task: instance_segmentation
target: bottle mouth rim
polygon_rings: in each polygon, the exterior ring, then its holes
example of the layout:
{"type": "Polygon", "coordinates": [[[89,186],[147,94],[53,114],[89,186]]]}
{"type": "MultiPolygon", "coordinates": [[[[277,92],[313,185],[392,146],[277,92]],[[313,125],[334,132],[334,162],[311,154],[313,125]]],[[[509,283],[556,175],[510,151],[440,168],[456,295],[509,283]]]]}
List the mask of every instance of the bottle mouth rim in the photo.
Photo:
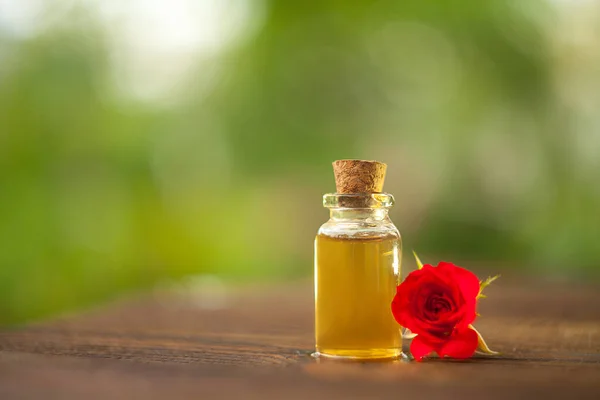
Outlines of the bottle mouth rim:
{"type": "Polygon", "coordinates": [[[359,193],[355,194],[335,193],[328,193],[323,196],[323,205],[325,208],[344,209],[369,208],[389,208],[393,206],[395,202],[393,195],[386,193],[359,193]]]}

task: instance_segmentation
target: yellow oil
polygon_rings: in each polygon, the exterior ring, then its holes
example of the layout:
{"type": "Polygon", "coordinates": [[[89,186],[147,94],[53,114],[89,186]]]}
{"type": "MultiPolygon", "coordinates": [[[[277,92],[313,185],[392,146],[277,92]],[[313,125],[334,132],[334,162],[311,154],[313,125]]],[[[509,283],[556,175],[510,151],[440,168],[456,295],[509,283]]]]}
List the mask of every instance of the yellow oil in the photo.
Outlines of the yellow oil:
{"type": "Polygon", "coordinates": [[[400,327],[394,319],[391,310],[391,304],[400,278],[400,238],[392,236],[358,239],[340,238],[318,235],[315,241],[316,350],[319,355],[362,359],[393,358],[401,356],[401,336],[400,327]]]}

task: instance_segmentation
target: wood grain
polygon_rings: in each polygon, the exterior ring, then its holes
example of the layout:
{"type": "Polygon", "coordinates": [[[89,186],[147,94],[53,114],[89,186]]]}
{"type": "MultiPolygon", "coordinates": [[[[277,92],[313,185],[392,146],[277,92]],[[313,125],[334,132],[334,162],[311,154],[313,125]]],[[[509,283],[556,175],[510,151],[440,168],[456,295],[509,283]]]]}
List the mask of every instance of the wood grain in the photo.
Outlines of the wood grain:
{"type": "Polygon", "coordinates": [[[543,397],[548,398],[600,398],[600,299],[597,285],[591,283],[506,280],[488,291],[489,298],[481,303],[477,326],[492,348],[503,353],[495,358],[478,357],[469,361],[431,360],[423,363],[407,362],[338,362],[313,359],[310,355],[313,344],[313,317],[312,290],[309,282],[281,285],[226,287],[219,292],[198,297],[171,291],[145,294],[116,302],[97,309],[21,328],[0,331],[0,398],[180,398],[283,398],[287,399],[352,398],[399,398],[409,396],[424,398],[454,397],[519,398],[543,397]]]}

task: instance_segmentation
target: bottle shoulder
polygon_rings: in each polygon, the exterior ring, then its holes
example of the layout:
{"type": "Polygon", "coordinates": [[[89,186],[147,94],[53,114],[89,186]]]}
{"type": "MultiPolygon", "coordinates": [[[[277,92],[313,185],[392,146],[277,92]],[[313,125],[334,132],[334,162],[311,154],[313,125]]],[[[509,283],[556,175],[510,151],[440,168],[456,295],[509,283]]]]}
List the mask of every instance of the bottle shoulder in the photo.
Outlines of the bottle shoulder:
{"type": "Polygon", "coordinates": [[[318,231],[318,235],[334,237],[363,238],[367,237],[371,238],[382,237],[394,237],[401,241],[401,236],[399,231],[392,221],[388,219],[380,221],[350,220],[346,221],[330,220],[321,225],[318,231]]]}

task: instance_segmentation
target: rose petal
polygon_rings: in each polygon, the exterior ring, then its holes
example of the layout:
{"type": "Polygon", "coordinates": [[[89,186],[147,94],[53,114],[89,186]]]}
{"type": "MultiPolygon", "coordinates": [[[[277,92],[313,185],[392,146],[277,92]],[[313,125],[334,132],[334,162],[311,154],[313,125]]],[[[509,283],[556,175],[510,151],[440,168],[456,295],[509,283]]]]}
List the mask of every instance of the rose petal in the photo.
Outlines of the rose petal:
{"type": "Polygon", "coordinates": [[[392,302],[392,312],[397,322],[403,326],[411,328],[410,322],[416,317],[411,310],[411,306],[415,301],[415,297],[421,285],[421,281],[427,281],[429,273],[425,273],[421,270],[418,270],[411,272],[401,284],[397,286],[397,292],[392,302]]]}
{"type": "Polygon", "coordinates": [[[433,345],[420,335],[417,335],[412,341],[410,346],[410,350],[415,360],[420,361],[426,356],[433,352],[435,350],[433,345]]]}
{"type": "Polygon", "coordinates": [[[462,297],[456,283],[451,284],[457,293],[448,292],[449,285],[445,280],[440,278],[438,269],[430,265],[425,265],[422,269],[411,272],[407,277],[397,288],[397,292],[392,302],[391,307],[394,318],[401,326],[408,328],[415,333],[426,336],[430,343],[439,343],[446,340],[446,337],[439,337],[445,332],[452,331],[456,322],[449,324],[445,321],[434,322],[427,319],[425,313],[427,300],[432,294],[441,293],[452,300],[456,297],[460,298],[462,304],[462,297]]]}
{"type": "Polygon", "coordinates": [[[392,313],[396,321],[401,325],[405,327],[409,327],[407,325],[412,318],[412,315],[408,312],[408,308],[402,298],[400,294],[396,294],[391,304],[392,313]]]}
{"type": "MultiPolygon", "coordinates": [[[[418,300],[409,301],[407,298],[407,294],[399,289],[398,292],[394,298],[391,305],[392,313],[395,319],[400,325],[409,329],[415,333],[427,336],[430,342],[439,342],[441,339],[435,335],[437,334],[453,330],[454,325],[441,324],[443,325],[438,327],[438,324],[434,324],[430,321],[423,320],[422,313],[422,306],[418,300]]],[[[417,289],[413,287],[411,290],[417,289]]]]}
{"type": "Polygon", "coordinates": [[[438,352],[440,357],[448,356],[457,359],[464,359],[472,357],[478,345],[478,337],[475,331],[467,328],[461,331],[454,332],[450,337],[448,341],[442,345],[438,352]]]}
{"type": "Polygon", "coordinates": [[[461,330],[465,329],[476,319],[476,312],[477,296],[479,292],[480,284],[477,276],[470,271],[447,262],[440,262],[437,267],[439,271],[445,274],[452,274],[454,280],[458,286],[464,303],[461,308],[461,312],[464,313],[457,327],[461,330]]]}
{"type": "Polygon", "coordinates": [[[454,280],[459,286],[464,298],[467,302],[476,298],[479,292],[480,285],[479,280],[475,274],[468,270],[454,265],[454,264],[443,261],[439,263],[437,268],[442,272],[452,274],[454,280]]]}
{"type": "MultiPolygon", "coordinates": [[[[441,329],[436,329],[429,322],[420,320],[419,318],[414,315],[409,307],[399,307],[398,303],[394,301],[392,304],[392,312],[395,319],[401,326],[409,329],[413,332],[427,337],[430,342],[439,342],[441,339],[435,336],[434,330],[437,331],[441,329]]],[[[453,329],[450,327],[442,330],[447,331],[453,329]]]]}

